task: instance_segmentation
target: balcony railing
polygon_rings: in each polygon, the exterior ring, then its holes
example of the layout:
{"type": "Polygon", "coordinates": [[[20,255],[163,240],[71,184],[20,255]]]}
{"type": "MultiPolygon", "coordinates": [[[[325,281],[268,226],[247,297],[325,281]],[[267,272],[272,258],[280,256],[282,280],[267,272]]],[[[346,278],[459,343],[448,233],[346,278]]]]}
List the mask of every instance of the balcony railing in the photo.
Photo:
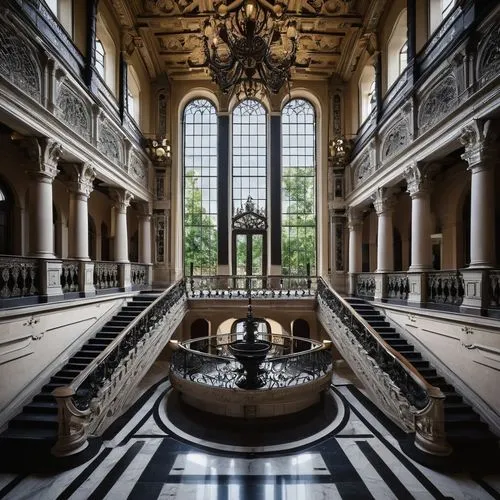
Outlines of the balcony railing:
{"type": "Polygon", "coordinates": [[[0,299],[4,299],[28,297],[39,295],[40,291],[40,264],[38,259],[6,255],[0,256],[0,299]]]}
{"type": "Polygon", "coordinates": [[[228,275],[221,275],[217,276],[191,276],[186,278],[186,291],[189,298],[219,298],[223,299],[252,297],[257,298],[306,298],[315,296],[317,280],[316,276],[259,275],[253,276],[228,275]]]}

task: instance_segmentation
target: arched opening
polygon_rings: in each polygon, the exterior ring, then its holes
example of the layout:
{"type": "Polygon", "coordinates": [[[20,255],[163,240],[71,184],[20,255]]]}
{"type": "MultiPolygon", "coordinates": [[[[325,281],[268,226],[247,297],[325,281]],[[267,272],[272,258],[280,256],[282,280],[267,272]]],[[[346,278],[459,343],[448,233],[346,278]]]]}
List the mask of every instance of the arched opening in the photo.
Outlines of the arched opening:
{"type": "MultiPolygon", "coordinates": [[[[310,338],[310,330],[309,323],[305,320],[300,318],[293,321],[292,328],[292,333],[293,337],[310,338]]],[[[294,352],[301,352],[310,348],[310,344],[306,342],[299,339],[294,339],[294,352]]]]}
{"type": "Polygon", "coordinates": [[[95,223],[93,218],[89,213],[88,218],[88,240],[89,258],[92,260],[96,260],[96,228],[95,223]]]}
{"type": "Polygon", "coordinates": [[[373,65],[369,64],[364,67],[359,80],[359,119],[361,124],[367,119],[376,105],[375,82],[375,69],[373,65]]]}
{"type": "Polygon", "coordinates": [[[130,116],[134,119],[137,124],[140,124],[141,110],[140,102],[141,94],[141,88],[140,81],[136,72],[133,66],[128,65],[127,70],[127,110],[130,116]]]}
{"type": "Polygon", "coordinates": [[[0,178],[0,254],[13,254],[13,243],[14,239],[13,234],[13,219],[14,199],[12,193],[6,183],[4,183],[0,178]]]}
{"type": "Polygon", "coordinates": [[[109,261],[110,259],[110,239],[109,234],[108,227],[103,221],[101,224],[101,260],[104,261],[109,261]]]}
{"type": "Polygon", "coordinates": [[[403,259],[402,244],[402,240],[400,232],[397,228],[393,228],[393,245],[394,267],[394,271],[403,271],[403,259]]]}
{"type": "Polygon", "coordinates": [[[210,335],[210,326],[208,321],[204,319],[201,318],[197,319],[191,324],[190,335],[192,339],[196,338],[207,337],[210,335]]]}

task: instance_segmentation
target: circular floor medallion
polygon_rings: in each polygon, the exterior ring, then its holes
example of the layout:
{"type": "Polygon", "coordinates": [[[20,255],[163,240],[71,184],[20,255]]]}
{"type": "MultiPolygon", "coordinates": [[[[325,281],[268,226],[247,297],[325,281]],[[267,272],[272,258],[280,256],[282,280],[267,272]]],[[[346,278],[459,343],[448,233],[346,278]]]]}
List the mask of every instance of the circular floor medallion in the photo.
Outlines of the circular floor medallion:
{"type": "Polygon", "coordinates": [[[348,412],[341,398],[331,388],[326,394],[323,402],[293,415],[283,416],[272,419],[245,420],[218,416],[195,409],[182,401],[178,392],[170,388],[160,398],[156,405],[155,418],[158,425],[169,434],[193,445],[220,452],[252,454],[273,454],[294,451],[301,448],[308,447],[340,431],[347,421],[348,412]]]}

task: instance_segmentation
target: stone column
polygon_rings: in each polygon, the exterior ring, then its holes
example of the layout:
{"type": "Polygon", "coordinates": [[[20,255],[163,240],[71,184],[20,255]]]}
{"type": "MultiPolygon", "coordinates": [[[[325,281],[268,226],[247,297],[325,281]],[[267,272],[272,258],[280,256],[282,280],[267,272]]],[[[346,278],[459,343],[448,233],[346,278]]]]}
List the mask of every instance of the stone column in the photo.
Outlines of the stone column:
{"type": "Polygon", "coordinates": [[[140,214],[138,217],[139,220],[138,227],[139,251],[138,260],[139,263],[148,264],[152,264],[151,253],[151,214],[149,209],[145,209],[145,213],[140,214]]]}
{"type": "Polygon", "coordinates": [[[57,164],[62,151],[62,146],[49,138],[32,138],[23,141],[23,145],[28,155],[30,162],[28,173],[31,177],[30,196],[30,252],[34,257],[45,258],[54,258],[53,206],[53,193],[52,187],[54,179],[58,173],[57,164]]]}
{"type": "Polygon", "coordinates": [[[417,272],[426,271],[432,268],[432,249],[430,225],[430,218],[431,214],[430,203],[430,193],[428,188],[427,175],[423,169],[415,164],[408,168],[405,173],[409,193],[412,201],[411,210],[411,262],[409,270],[417,272]]]}
{"type": "Polygon", "coordinates": [[[348,217],[349,239],[349,287],[348,291],[349,295],[355,295],[356,291],[356,274],[362,272],[362,239],[363,221],[360,213],[355,208],[350,207],[347,212],[348,217]]]}
{"type": "Polygon", "coordinates": [[[378,220],[377,249],[377,268],[376,273],[378,274],[375,279],[376,283],[375,295],[375,299],[381,299],[386,296],[386,281],[385,274],[394,270],[393,232],[393,222],[392,218],[394,203],[395,201],[392,190],[385,188],[378,188],[372,197],[374,206],[378,220]]]}
{"type": "Polygon", "coordinates": [[[464,297],[461,308],[464,312],[483,313],[489,304],[489,279],[488,270],[495,266],[495,175],[494,168],[499,164],[498,153],[498,142],[499,130],[498,123],[492,120],[484,121],[478,120],[463,129],[460,139],[466,150],[461,158],[468,162],[468,169],[471,173],[471,217],[470,250],[471,262],[467,269],[462,270],[464,282],[464,297]]]}
{"type": "Polygon", "coordinates": [[[123,263],[129,262],[128,253],[128,241],[127,218],[127,209],[134,196],[128,191],[124,189],[115,188],[113,191],[115,212],[115,226],[114,249],[114,259],[116,262],[123,263]]]}
{"type": "Polygon", "coordinates": [[[69,257],[75,259],[85,261],[89,261],[88,232],[88,199],[93,189],[93,182],[95,178],[95,173],[92,167],[88,164],[71,165],[70,184],[69,231],[70,231],[69,246],[69,257]]]}
{"type": "Polygon", "coordinates": [[[417,304],[422,304],[426,302],[427,298],[427,272],[432,269],[432,247],[430,223],[431,212],[430,205],[430,192],[428,186],[428,168],[412,164],[405,172],[408,189],[412,202],[411,211],[411,259],[408,276],[409,284],[409,294],[408,301],[417,304]]]}

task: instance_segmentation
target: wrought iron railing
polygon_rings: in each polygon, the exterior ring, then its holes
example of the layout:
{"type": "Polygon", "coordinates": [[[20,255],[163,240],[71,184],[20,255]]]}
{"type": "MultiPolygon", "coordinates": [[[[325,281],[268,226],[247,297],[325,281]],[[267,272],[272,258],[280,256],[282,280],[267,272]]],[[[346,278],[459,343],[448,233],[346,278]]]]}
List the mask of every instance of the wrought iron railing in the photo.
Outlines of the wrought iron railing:
{"type": "Polygon", "coordinates": [[[407,273],[402,272],[398,273],[391,273],[387,275],[387,298],[394,298],[407,301],[410,289],[409,285],[409,281],[407,273]]]}
{"type": "Polygon", "coordinates": [[[317,276],[293,276],[277,275],[255,276],[221,275],[219,276],[191,276],[186,278],[186,291],[189,298],[245,298],[249,297],[262,298],[289,298],[314,297],[317,281],[317,276]]]}
{"type": "MultiPolygon", "coordinates": [[[[184,282],[181,280],[166,290],[128,325],[68,386],[55,389],[54,394],[59,406],[59,436],[53,452],[58,455],[70,454],[86,445],[87,436],[96,428],[98,421],[108,410],[110,404],[118,405],[114,398],[118,398],[123,385],[129,385],[131,380],[122,380],[119,384],[114,375],[118,368],[133,366],[135,360],[139,358],[138,353],[150,334],[165,326],[166,319],[171,319],[172,332],[182,319],[184,313],[178,308],[186,303],[184,282]]],[[[135,373],[128,373],[125,377],[133,377],[135,373]]]]}
{"type": "Polygon", "coordinates": [[[437,271],[428,274],[428,302],[438,304],[458,306],[462,304],[465,292],[464,287],[464,280],[462,274],[458,271],[437,271]]]}
{"type": "Polygon", "coordinates": [[[119,267],[118,263],[112,262],[100,261],[96,261],[94,265],[94,285],[97,290],[102,289],[118,288],[120,280],[119,271],[119,267]]]}
{"type": "Polygon", "coordinates": [[[37,295],[40,293],[40,271],[39,260],[15,256],[4,255],[0,257],[0,298],[4,299],[37,295]]]}
{"type": "Polygon", "coordinates": [[[339,295],[320,279],[318,283],[318,314],[323,325],[335,339],[336,346],[351,365],[379,402],[382,410],[399,423],[406,431],[416,431],[416,445],[426,452],[441,455],[449,454],[452,450],[446,440],[444,426],[444,396],[440,389],[429,384],[409,362],[399,353],[390,347],[370,325],[339,295]]]}
{"type": "Polygon", "coordinates": [[[79,276],[80,262],[72,260],[62,260],[62,267],[61,276],[60,280],[63,293],[74,292],[80,291],[79,276]]]}
{"type": "MultiPolygon", "coordinates": [[[[260,376],[265,384],[260,390],[272,389],[295,386],[315,381],[325,376],[331,371],[332,363],[331,353],[326,348],[324,343],[309,339],[279,335],[260,334],[261,339],[272,343],[272,347],[266,359],[260,366],[260,376]],[[300,340],[304,345],[309,344],[310,348],[296,353],[282,354],[288,352],[296,340],[300,340]]],[[[178,345],[178,349],[173,352],[170,369],[176,376],[199,384],[231,389],[237,389],[237,382],[241,376],[241,369],[239,364],[231,353],[228,347],[231,342],[237,339],[237,334],[225,334],[212,337],[207,337],[186,342],[178,345]]]]}
{"type": "Polygon", "coordinates": [[[356,295],[360,297],[370,298],[374,298],[376,286],[375,275],[371,273],[361,273],[356,275],[356,295]]]}

